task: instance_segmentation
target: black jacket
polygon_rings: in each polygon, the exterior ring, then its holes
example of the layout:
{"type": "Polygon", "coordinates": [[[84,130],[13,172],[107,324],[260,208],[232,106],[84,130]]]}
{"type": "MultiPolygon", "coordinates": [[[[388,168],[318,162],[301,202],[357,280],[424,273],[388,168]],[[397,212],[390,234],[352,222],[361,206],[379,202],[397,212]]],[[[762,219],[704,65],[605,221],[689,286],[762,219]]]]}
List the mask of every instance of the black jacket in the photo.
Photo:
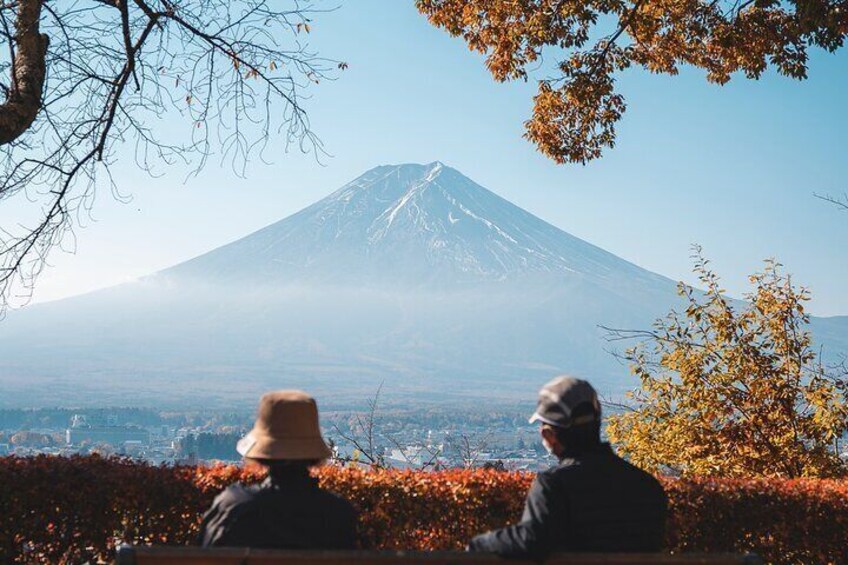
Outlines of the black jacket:
{"type": "Polygon", "coordinates": [[[356,514],[350,503],[338,496],[319,488],[315,479],[310,477],[306,469],[300,468],[270,477],[260,485],[245,487],[239,484],[230,486],[216,498],[210,510],[204,515],[199,536],[202,546],[228,546],[282,549],[353,549],[356,545],[356,514]]]}
{"type": "Polygon", "coordinates": [[[493,552],[505,556],[542,558],[554,552],[655,552],[663,548],[667,501],[664,491],[656,479],[615,455],[608,444],[601,444],[598,448],[582,454],[563,459],[557,466],[538,474],[528,494],[521,523],[475,537],[468,548],[473,551],[493,552]]]}

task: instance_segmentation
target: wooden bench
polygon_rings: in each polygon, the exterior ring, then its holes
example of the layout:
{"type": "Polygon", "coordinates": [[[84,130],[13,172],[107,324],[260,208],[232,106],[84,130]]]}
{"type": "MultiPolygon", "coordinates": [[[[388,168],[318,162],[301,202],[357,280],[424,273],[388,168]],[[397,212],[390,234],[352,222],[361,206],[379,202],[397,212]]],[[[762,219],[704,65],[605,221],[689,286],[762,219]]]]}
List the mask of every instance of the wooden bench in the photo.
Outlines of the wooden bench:
{"type": "MultiPolygon", "coordinates": [[[[539,565],[537,562],[503,559],[491,554],[467,553],[463,552],[377,551],[314,552],[224,548],[205,549],[193,547],[141,546],[122,546],[117,553],[117,565],[306,565],[378,564],[377,565],[539,565]]],[[[650,564],[673,565],[759,565],[763,562],[756,555],[716,554],[686,554],[680,555],[652,554],[563,554],[552,557],[545,561],[545,565],[646,565],[650,564]]]]}

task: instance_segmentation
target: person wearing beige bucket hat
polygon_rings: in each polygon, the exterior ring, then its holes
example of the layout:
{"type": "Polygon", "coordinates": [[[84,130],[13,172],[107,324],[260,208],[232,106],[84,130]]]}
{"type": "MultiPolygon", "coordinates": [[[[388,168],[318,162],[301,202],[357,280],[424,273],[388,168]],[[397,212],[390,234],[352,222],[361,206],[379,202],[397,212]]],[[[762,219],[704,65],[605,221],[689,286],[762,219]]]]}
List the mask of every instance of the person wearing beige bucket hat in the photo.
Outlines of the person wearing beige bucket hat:
{"type": "Polygon", "coordinates": [[[268,468],[268,477],[259,485],[246,487],[240,484],[230,486],[217,497],[203,518],[199,538],[202,546],[228,546],[285,549],[353,549],[356,545],[356,514],[350,503],[337,495],[320,488],[309,472],[310,468],[321,464],[332,454],[321,434],[316,400],[302,391],[287,390],[268,393],[261,397],[255,425],[237,444],[236,449],[246,460],[268,468]]]}

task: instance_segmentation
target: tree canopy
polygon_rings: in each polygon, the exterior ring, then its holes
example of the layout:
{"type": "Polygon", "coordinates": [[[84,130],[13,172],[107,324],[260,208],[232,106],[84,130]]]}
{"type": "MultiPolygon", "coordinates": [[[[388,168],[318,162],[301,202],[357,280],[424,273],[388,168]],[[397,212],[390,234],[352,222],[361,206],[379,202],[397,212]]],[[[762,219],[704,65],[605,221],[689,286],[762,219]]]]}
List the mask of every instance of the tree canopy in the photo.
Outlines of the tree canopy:
{"type": "Polygon", "coordinates": [[[814,349],[804,305],[810,298],[806,289],[796,288],[777,262],[768,261],[763,271],[749,277],[754,288],[743,303],[730,300],[698,250],[695,269],[706,290],[702,293],[682,284],[679,288],[687,306],[684,313],[673,311],[648,331],[612,331],[612,339],[638,339],[639,343],[624,353],[642,384],[632,393],[633,409],[610,417],[608,435],[635,464],[654,471],[665,470],[685,475],[794,477],[811,476],[826,477],[845,476],[848,466],[839,456],[841,439],[848,429],[848,382],[844,366],[826,366],[814,349]]]}
{"type": "Polygon", "coordinates": [[[2,88],[5,98],[0,106],[0,202],[21,194],[32,200],[35,211],[25,225],[0,228],[0,298],[6,298],[13,282],[31,282],[42,267],[45,253],[69,230],[74,213],[88,207],[99,184],[120,193],[109,172],[120,144],[130,147],[139,168],[157,175],[163,167],[179,162],[199,170],[213,153],[240,171],[250,158],[258,156],[273,133],[306,151],[321,151],[320,141],[312,131],[302,103],[306,87],[331,75],[345,64],[323,59],[309,49],[306,40],[316,9],[307,1],[270,2],[263,0],[78,0],[60,3],[49,0],[20,0],[0,4],[0,77],[7,76],[2,88]],[[176,126],[170,117],[180,115],[185,122],[176,126]]]}
{"type": "Polygon", "coordinates": [[[525,137],[537,145],[540,151],[558,163],[572,162],[583,163],[598,157],[616,142],[616,125],[626,109],[625,99],[616,89],[616,74],[635,66],[653,73],[677,74],[682,64],[704,69],[708,81],[724,85],[736,72],[755,80],[770,67],[791,78],[805,79],[811,47],[834,51],[843,46],[848,29],[848,0],[590,0],[581,2],[558,0],[416,0],[416,5],[432,24],[466,40],[470,49],[485,54],[486,66],[497,81],[527,80],[534,67],[549,67],[541,64],[544,56],[553,57],[557,65],[552,75],[539,80],[531,119],[527,119],[525,137]]]}

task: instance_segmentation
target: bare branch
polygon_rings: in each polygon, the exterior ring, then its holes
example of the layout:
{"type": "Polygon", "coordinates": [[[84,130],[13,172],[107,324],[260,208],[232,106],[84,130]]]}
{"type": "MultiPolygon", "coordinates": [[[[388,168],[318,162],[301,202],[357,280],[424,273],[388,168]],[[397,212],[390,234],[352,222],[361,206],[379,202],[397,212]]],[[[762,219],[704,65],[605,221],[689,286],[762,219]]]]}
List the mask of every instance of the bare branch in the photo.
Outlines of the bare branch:
{"type": "Polygon", "coordinates": [[[176,4],[162,0],[84,0],[72,3],[48,3],[44,0],[23,0],[0,9],[0,39],[8,47],[0,52],[0,72],[12,77],[0,113],[0,202],[14,198],[32,206],[18,225],[0,227],[0,314],[21,288],[24,300],[45,263],[48,252],[67,236],[91,206],[96,191],[106,189],[121,194],[110,173],[117,146],[128,143],[135,148],[135,162],[141,170],[158,177],[162,165],[184,163],[197,173],[215,152],[241,175],[254,156],[261,155],[272,136],[281,136],[287,149],[292,145],[320,157],[324,148],[311,128],[303,103],[305,90],[322,79],[332,79],[338,63],[318,57],[304,43],[299,26],[319,11],[303,0],[272,4],[264,0],[190,0],[176,4]],[[161,129],[164,115],[186,121],[183,140],[170,140],[172,130],[161,129]],[[16,15],[11,28],[10,12],[16,15]]]}
{"type": "Polygon", "coordinates": [[[815,197],[819,199],[834,205],[840,209],[844,211],[848,211],[848,193],[844,193],[840,196],[828,195],[814,194],[815,197]]]}
{"type": "Polygon", "coordinates": [[[358,412],[355,416],[356,424],[351,433],[344,433],[338,425],[334,426],[336,433],[345,440],[351,443],[360,454],[367,459],[371,466],[377,468],[382,468],[386,466],[384,458],[378,451],[376,441],[377,414],[379,399],[383,386],[382,381],[373,397],[368,400],[368,410],[364,418],[358,412]]]}
{"type": "Polygon", "coordinates": [[[480,436],[473,437],[464,433],[456,437],[451,436],[448,440],[449,444],[458,454],[464,468],[470,469],[476,467],[481,456],[488,446],[491,437],[491,433],[480,436]]]}

